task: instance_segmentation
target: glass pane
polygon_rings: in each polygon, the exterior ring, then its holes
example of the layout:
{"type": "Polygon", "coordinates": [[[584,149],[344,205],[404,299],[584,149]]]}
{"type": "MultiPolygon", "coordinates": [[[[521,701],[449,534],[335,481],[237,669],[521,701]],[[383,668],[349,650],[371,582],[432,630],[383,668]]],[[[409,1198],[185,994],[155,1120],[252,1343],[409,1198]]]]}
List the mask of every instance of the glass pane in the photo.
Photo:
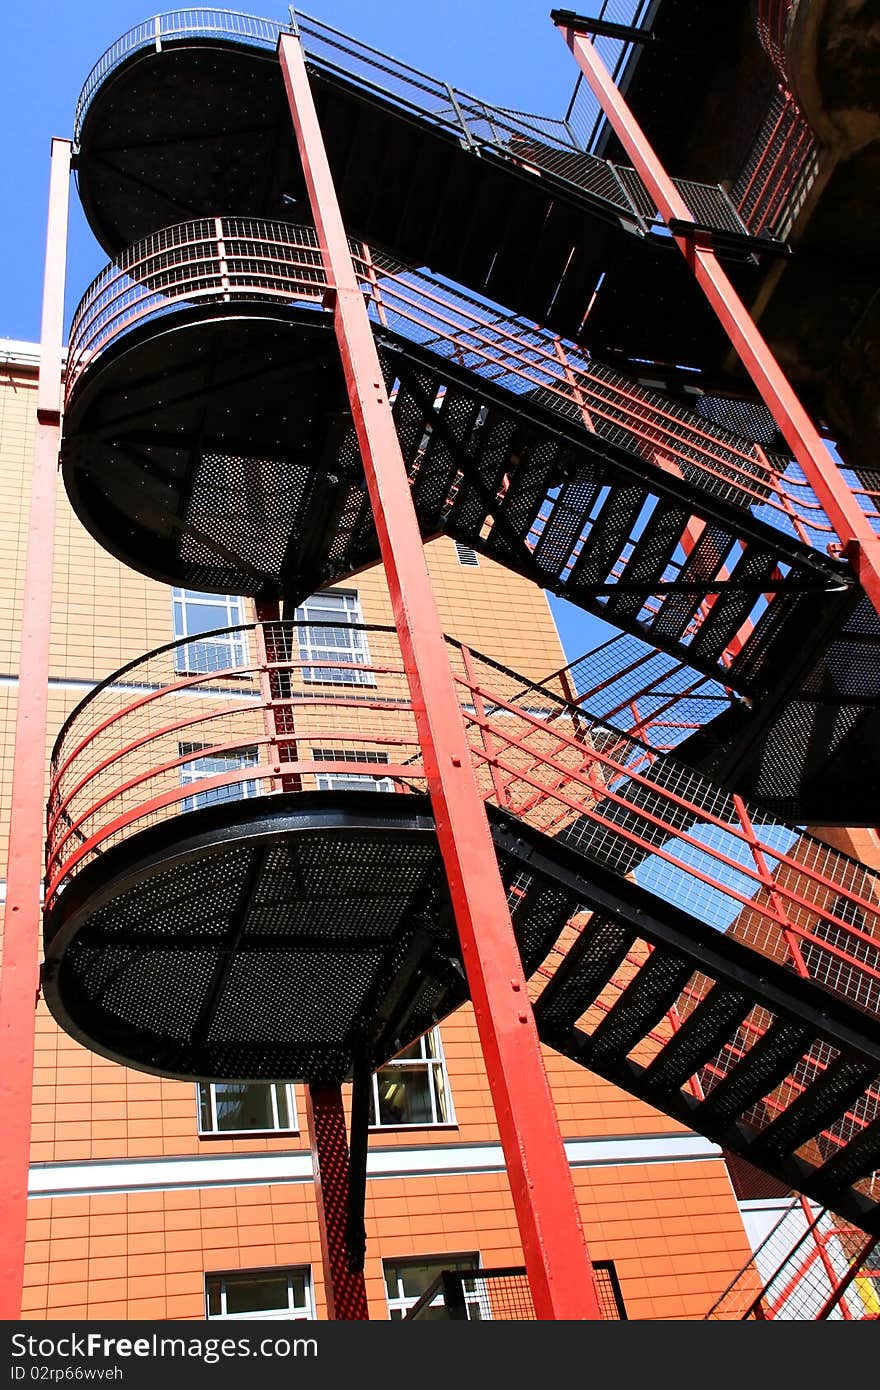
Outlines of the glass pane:
{"type": "Polygon", "coordinates": [[[227,1131],[274,1128],[270,1089],[268,1085],[258,1083],[244,1084],[217,1083],[215,1088],[218,1131],[227,1131]]]}
{"type": "Polygon", "coordinates": [[[226,1308],[228,1314],[275,1310],[286,1311],[288,1307],[288,1281],[286,1275],[273,1276],[264,1275],[260,1276],[235,1278],[227,1277],[226,1284],[226,1308]]]}
{"type": "MultiPolygon", "coordinates": [[[[279,1084],[274,1087],[276,1098],[279,1129],[292,1129],[293,1125],[288,1096],[287,1086],[279,1084]]],[[[304,1282],[303,1276],[295,1275],[293,1280],[299,1279],[304,1282]]]]}
{"type": "Polygon", "coordinates": [[[432,1119],[430,1092],[430,1080],[428,1066],[417,1066],[402,1068],[389,1067],[378,1072],[379,1118],[381,1125],[412,1125],[430,1123],[432,1119]]]}
{"type": "Polygon", "coordinates": [[[194,635],[220,628],[225,628],[231,626],[229,610],[226,603],[186,603],[186,631],[188,635],[194,635]]]}
{"type": "Polygon", "coordinates": [[[434,1064],[433,1071],[437,1123],[449,1123],[450,1113],[447,1101],[445,1079],[442,1066],[434,1064]]]}
{"type": "Polygon", "coordinates": [[[207,1287],[207,1304],[209,1316],[220,1316],[222,1311],[221,1302],[221,1279],[217,1276],[208,1276],[206,1281],[207,1287]]]}
{"type": "Polygon", "coordinates": [[[444,1269],[454,1268],[454,1262],[439,1258],[421,1263],[403,1264],[397,1265],[397,1273],[402,1282],[403,1295],[408,1298],[419,1298],[434,1281],[444,1269]]]}
{"type": "Polygon", "coordinates": [[[200,1131],[211,1131],[213,1127],[213,1122],[210,1097],[211,1089],[209,1085],[203,1083],[198,1085],[199,1125],[200,1131]]]}

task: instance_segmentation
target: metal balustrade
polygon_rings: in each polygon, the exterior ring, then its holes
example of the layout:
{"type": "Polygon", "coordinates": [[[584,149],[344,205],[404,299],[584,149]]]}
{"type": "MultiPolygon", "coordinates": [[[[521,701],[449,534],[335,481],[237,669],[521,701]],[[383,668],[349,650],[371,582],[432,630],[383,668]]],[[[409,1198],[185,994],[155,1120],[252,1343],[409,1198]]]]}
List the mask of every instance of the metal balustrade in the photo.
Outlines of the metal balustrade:
{"type": "Polygon", "coordinates": [[[801,1197],[795,1197],[755,1250],[754,1256],[712,1305],[705,1317],[712,1320],[777,1320],[794,1321],[875,1319],[880,1311],[880,1261],[876,1253],[876,1241],[865,1237],[865,1233],[822,1209],[816,1211],[801,1197]]]}
{"type": "Polygon", "coordinates": [[[785,49],[785,43],[788,18],[792,8],[792,0],[757,0],[757,12],[756,19],[759,38],[777,73],[783,82],[787,82],[787,65],[785,49]]]}
{"type": "MultiPolygon", "coordinates": [[[[238,12],[205,7],[166,12],[127,31],[102,56],[86,80],[77,104],[74,129],[77,144],[92,100],[102,83],[124,62],[137,53],[182,41],[206,40],[242,43],[258,49],[275,49],[280,34],[295,26],[302,38],[309,62],[328,74],[356,84],[364,93],[377,95],[458,136],[469,148],[490,150],[570,183],[630,220],[633,229],[646,233],[658,213],[634,170],[617,166],[588,152],[584,114],[572,119],[572,106],[564,118],[537,115],[487,103],[347,35],[320,20],[291,9],[291,25],[238,12]]],[[[718,185],[684,181],[679,185],[684,195],[697,203],[700,218],[721,230],[741,234],[747,230],[731,199],[718,185]]]]}
{"type": "MultiPolygon", "coordinates": [[[[284,790],[295,777],[303,787],[319,787],[334,778],[381,779],[382,785],[411,793],[426,787],[412,709],[396,636],[391,628],[284,622],[223,630],[161,647],[106,679],[71,713],[54,747],[48,817],[47,905],[85,864],[135,831],[193,808],[195,802],[284,790]],[[345,640],[354,629],[364,638],[357,661],[345,656],[345,640]]],[[[874,873],[807,834],[780,825],[703,777],[606,724],[567,696],[563,678],[532,683],[448,638],[475,771],[484,801],[507,812],[686,909],[696,920],[737,933],[765,953],[797,966],[807,955],[818,962],[839,961],[861,983],[862,1005],[874,1013],[880,994],[880,894],[874,873]]]]}
{"type": "MultiPolygon", "coordinates": [[[[730,498],[733,490],[754,515],[808,545],[824,548],[836,533],[796,464],[738,436],[590,359],[583,350],[521,317],[508,315],[428,275],[414,271],[353,241],[352,250],[377,333],[387,330],[509,392],[547,405],[598,438],[623,446],[665,472],[694,481],[707,495],[730,498]]],[[[66,399],[70,401],[85,370],[121,335],[181,307],[200,304],[266,302],[319,309],[327,286],[313,228],[246,218],[205,218],[171,227],[136,244],[95,278],[76,310],[70,332],[66,399]]],[[[880,530],[877,491],[855,486],[854,493],[872,524],[880,530]]]]}

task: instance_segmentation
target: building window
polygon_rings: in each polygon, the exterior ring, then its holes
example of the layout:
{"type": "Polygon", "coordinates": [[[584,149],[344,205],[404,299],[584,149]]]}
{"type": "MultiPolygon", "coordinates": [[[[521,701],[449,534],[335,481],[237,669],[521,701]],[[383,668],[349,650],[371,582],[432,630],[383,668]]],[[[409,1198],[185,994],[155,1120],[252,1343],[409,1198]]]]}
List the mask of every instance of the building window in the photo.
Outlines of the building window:
{"type": "Polygon", "coordinates": [[[370,1125],[375,1128],[442,1125],[454,1123],[448,1081],[438,1027],[434,1028],[373,1074],[370,1116],[370,1125]]]}
{"type": "MultiPolygon", "coordinates": [[[[200,757],[194,757],[179,768],[180,785],[190,785],[212,776],[255,765],[258,761],[256,748],[243,749],[206,754],[200,757]]],[[[260,786],[258,780],[242,780],[217,787],[206,789],[182,800],[181,811],[189,811],[216,803],[259,796],[260,786]]],[[[211,746],[198,743],[180,743],[179,748],[180,755],[194,754],[211,746]]]]}
{"type": "Polygon", "coordinates": [[[479,562],[478,555],[474,549],[460,542],[456,541],[454,543],[458,559],[460,565],[466,567],[479,567],[479,562]]]}
{"type": "Polygon", "coordinates": [[[234,627],[245,623],[244,602],[239,596],[210,594],[182,588],[172,588],[172,613],[174,638],[186,642],[175,654],[175,669],[180,673],[204,673],[248,666],[247,633],[218,634],[205,641],[189,640],[214,630],[234,627]]]}
{"type": "Polygon", "coordinates": [[[199,1133],[203,1135],[216,1134],[289,1132],[297,1129],[297,1121],[293,1087],[283,1083],[219,1083],[197,1083],[199,1133]]]}
{"type": "Polygon", "coordinates": [[[347,663],[343,668],[305,664],[302,671],[304,681],[353,685],[375,685],[375,677],[372,672],[353,668],[369,666],[370,658],[366,635],[357,625],[363,622],[357,593],[335,591],[314,595],[295,610],[296,621],[305,625],[298,628],[300,658],[303,663],[320,662],[347,663]]]}
{"type": "Polygon", "coordinates": [[[209,1274],[205,1275],[206,1295],[206,1314],[208,1319],[260,1319],[313,1320],[315,1316],[310,1267],[299,1267],[209,1274]]]}
{"type": "MultiPolygon", "coordinates": [[[[479,1254],[458,1256],[435,1256],[410,1260],[383,1261],[390,1320],[401,1320],[443,1271],[466,1271],[479,1269],[479,1254]]],[[[464,1280],[464,1294],[470,1320],[481,1320],[479,1295],[474,1281],[464,1280]]],[[[424,1320],[448,1320],[441,1292],[437,1296],[430,1306],[431,1311],[436,1308],[436,1313],[426,1310],[424,1320]]]]}
{"type": "MultiPolygon", "coordinates": [[[[316,784],[318,790],[362,790],[382,792],[394,790],[394,784],[391,778],[345,771],[347,772],[316,773],[316,784]]],[[[336,749],[316,748],[311,751],[316,762],[336,762],[375,765],[387,764],[388,757],[387,753],[356,749],[336,749]]]]}

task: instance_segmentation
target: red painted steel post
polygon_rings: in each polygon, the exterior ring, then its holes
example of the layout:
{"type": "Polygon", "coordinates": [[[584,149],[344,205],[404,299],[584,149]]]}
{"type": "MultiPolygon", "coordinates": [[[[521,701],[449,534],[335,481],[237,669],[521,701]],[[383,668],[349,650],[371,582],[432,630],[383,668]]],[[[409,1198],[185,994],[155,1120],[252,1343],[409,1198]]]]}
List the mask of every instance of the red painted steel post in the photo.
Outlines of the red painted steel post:
{"type": "MultiPolygon", "coordinates": [[[[875,608],[880,612],[880,536],[876,535],[763,337],[714,254],[705,233],[696,231],[673,236],[710,304],[838,534],[842,548],[875,608]]],[[[558,25],[593,92],[666,223],[675,220],[693,223],[697,220],[660,161],[591,41],[559,21],[558,25]]]]}
{"type": "Polygon", "coordinates": [[[20,1318],[27,1214],[27,1200],[40,925],[40,888],[43,866],[49,650],[57,472],[60,437],[64,291],[71,146],[68,140],[53,139],[52,146],[35,445],[23,605],[10,821],[5,920],[0,987],[0,1107],[4,1130],[0,1158],[0,1319],[20,1318]]]}
{"type": "Polygon", "coordinates": [[[369,1315],[363,1271],[352,1271],[349,1266],[346,1230],[349,1205],[349,1154],[344,1111],[340,1086],[331,1084],[312,1084],[306,1088],[309,1129],[310,1133],[328,1314],[330,1320],[369,1320],[369,1315]]]}
{"type": "Polygon", "coordinates": [[[440,847],[446,871],[537,1316],[543,1319],[601,1319],[601,1315],[571,1178],[484,807],[476,783],[456,692],[402,457],[362,291],[358,285],[298,38],[282,33],[278,50],[329,285],[336,333],[415,712],[440,847]]]}

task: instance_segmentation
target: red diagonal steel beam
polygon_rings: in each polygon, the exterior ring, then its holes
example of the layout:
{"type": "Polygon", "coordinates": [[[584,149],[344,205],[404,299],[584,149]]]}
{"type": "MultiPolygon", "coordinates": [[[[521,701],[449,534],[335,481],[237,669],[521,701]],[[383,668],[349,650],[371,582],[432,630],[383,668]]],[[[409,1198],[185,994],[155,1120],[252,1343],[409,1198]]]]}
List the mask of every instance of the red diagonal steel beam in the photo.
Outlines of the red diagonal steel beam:
{"type": "Polygon", "coordinates": [[[4,1128],[0,1165],[0,1319],[20,1318],[25,1246],[38,967],[40,892],[43,864],[49,652],[57,464],[59,450],[64,291],[71,146],[68,140],[52,139],[47,244],[44,276],[36,429],[23,604],[7,874],[7,890],[0,990],[0,1107],[4,1128]]]}
{"type": "Polygon", "coordinates": [[[298,37],[282,33],[278,51],[329,285],[337,339],[414,707],[434,815],[508,1173],[537,1317],[543,1319],[597,1319],[601,1316],[575,1196],[484,807],[478,791],[408,481],[361,287],[357,281],[298,37]]]}
{"type": "MultiPolygon", "coordinates": [[[[880,612],[880,542],[769,347],[717,259],[705,233],[695,231],[673,237],[838,534],[844,552],[875,608],[880,612]]],[[[643,181],[667,227],[671,221],[696,222],[695,217],[659,159],[591,41],[560,21],[558,26],[608,120],[643,181]]]]}

